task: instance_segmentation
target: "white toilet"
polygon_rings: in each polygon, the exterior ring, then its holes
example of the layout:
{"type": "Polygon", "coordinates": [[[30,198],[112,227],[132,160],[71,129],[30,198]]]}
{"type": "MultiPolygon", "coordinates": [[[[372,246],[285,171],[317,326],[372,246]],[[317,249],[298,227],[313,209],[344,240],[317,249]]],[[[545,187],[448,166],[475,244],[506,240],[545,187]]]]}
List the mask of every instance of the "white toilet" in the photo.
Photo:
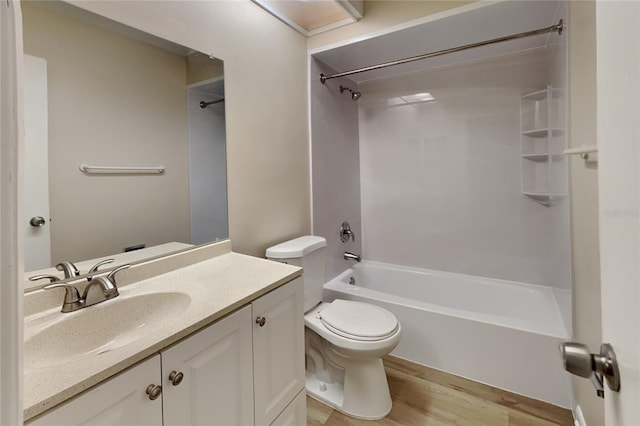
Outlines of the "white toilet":
{"type": "Polygon", "coordinates": [[[383,418],[391,411],[392,403],[381,357],[390,353],[398,345],[401,334],[401,327],[395,316],[385,309],[371,304],[337,299],[330,303],[321,303],[324,281],[326,239],[315,236],[305,236],[270,247],[266,253],[268,259],[303,267],[305,324],[306,384],[307,394],[350,416],[371,420],[383,418]]]}

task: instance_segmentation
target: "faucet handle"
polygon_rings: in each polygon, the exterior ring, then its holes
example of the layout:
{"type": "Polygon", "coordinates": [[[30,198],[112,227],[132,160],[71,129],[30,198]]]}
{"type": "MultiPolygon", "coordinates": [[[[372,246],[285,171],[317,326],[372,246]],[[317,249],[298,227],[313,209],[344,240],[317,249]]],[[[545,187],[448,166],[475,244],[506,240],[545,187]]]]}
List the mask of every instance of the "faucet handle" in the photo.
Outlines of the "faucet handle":
{"type": "Polygon", "coordinates": [[[92,267],[88,272],[88,276],[87,280],[89,281],[93,278],[93,274],[97,272],[98,268],[106,264],[108,264],[114,262],[114,258],[110,258],[99,262],[92,267]]]}
{"type": "Polygon", "coordinates": [[[84,306],[87,307],[119,296],[119,292],[115,280],[115,274],[121,270],[129,268],[130,264],[126,264],[120,266],[112,271],[106,276],[100,276],[93,278],[85,288],[83,296],[84,306]]]}
{"type": "Polygon", "coordinates": [[[120,271],[126,269],[130,268],[131,265],[129,264],[125,264],[118,267],[111,271],[107,277],[107,279],[108,279],[114,283],[112,284],[116,284],[115,278],[115,274],[120,271]]]}
{"type": "Polygon", "coordinates": [[[80,275],[80,273],[76,266],[71,262],[67,261],[63,261],[59,263],[54,267],[59,271],[65,272],[64,273],[65,278],[71,278],[76,277],[80,275]]]}
{"type": "Polygon", "coordinates": [[[352,241],[355,241],[355,236],[353,232],[350,227],[349,223],[345,221],[346,222],[343,222],[339,229],[340,238],[343,243],[349,242],[348,241],[350,237],[352,241]]]}
{"type": "Polygon", "coordinates": [[[81,302],[81,298],[78,290],[73,284],[65,283],[55,283],[44,286],[43,289],[48,290],[58,288],[65,288],[65,293],[63,305],[61,311],[64,312],[70,312],[75,310],[75,305],[81,302]]]}
{"type": "Polygon", "coordinates": [[[37,275],[29,277],[29,281],[35,281],[43,279],[49,279],[51,283],[55,282],[60,281],[59,277],[55,276],[56,275],[44,274],[40,274],[42,275],[37,275]]]}

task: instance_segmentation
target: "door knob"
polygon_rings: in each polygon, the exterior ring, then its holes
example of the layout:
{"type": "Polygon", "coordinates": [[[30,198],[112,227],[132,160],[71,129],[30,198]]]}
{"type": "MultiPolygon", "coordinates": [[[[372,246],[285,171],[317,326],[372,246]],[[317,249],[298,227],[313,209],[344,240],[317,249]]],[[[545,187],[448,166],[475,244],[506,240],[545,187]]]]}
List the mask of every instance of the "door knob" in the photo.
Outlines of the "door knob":
{"type": "Polygon", "coordinates": [[[34,227],[43,227],[46,223],[46,221],[44,217],[40,216],[35,216],[30,219],[30,225],[34,227]]]}
{"type": "Polygon", "coordinates": [[[598,396],[604,397],[603,386],[603,376],[606,381],[609,388],[617,393],[620,389],[620,375],[618,365],[615,354],[611,345],[606,343],[601,345],[599,354],[592,354],[587,346],[583,344],[574,342],[565,342],[560,345],[560,349],[563,360],[565,370],[575,375],[591,379],[597,391],[598,396]]]}
{"type": "Polygon", "coordinates": [[[255,321],[260,327],[264,327],[264,326],[266,323],[266,318],[264,317],[257,317],[255,321]]]}

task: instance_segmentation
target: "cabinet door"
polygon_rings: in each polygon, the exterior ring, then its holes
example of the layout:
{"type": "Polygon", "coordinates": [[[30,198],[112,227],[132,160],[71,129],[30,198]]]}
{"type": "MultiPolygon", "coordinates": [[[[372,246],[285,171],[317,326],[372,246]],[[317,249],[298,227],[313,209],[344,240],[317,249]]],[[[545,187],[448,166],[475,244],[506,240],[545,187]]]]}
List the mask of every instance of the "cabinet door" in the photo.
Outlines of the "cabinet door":
{"type": "Polygon", "coordinates": [[[253,340],[255,418],[257,425],[270,425],[282,411],[305,386],[304,355],[303,285],[301,277],[291,282],[263,296],[252,303],[253,313],[253,340]]]}
{"type": "Polygon", "coordinates": [[[164,422],[164,426],[183,425],[253,425],[253,398],[251,320],[251,308],[247,306],[201,331],[162,353],[162,373],[164,422]],[[180,372],[183,376],[181,381],[176,377],[180,372]]]}
{"type": "Polygon", "coordinates": [[[159,385],[160,363],[160,357],[157,355],[82,394],[74,399],[29,423],[30,426],[53,425],[67,426],[76,425],[98,425],[102,426],[111,425],[145,425],[162,426],[162,397],[152,401],[146,393],[147,385],[159,385]]]}
{"type": "Polygon", "coordinates": [[[304,389],[302,389],[295,398],[274,421],[270,426],[299,426],[307,424],[306,409],[306,393],[304,389]]]}

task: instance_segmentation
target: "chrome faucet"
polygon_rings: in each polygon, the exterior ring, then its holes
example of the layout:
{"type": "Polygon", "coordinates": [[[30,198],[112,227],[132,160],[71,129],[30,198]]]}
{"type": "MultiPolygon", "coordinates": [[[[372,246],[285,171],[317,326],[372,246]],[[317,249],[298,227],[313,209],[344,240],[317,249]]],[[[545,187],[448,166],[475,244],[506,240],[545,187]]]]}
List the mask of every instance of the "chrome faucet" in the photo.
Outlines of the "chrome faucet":
{"type": "Polygon", "coordinates": [[[361,257],[358,255],[354,254],[350,252],[344,252],[343,258],[346,260],[354,260],[357,262],[361,262],[361,257]]]}
{"type": "MultiPolygon", "coordinates": [[[[84,304],[84,308],[116,297],[120,294],[119,293],[114,281],[112,272],[107,277],[101,276],[93,278],[85,289],[83,296],[84,304]]],[[[124,268],[114,270],[114,272],[124,268]]],[[[127,269],[130,265],[126,265],[127,269]]]]}
{"type": "MultiPolygon", "coordinates": [[[[74,278],[80,275],[80,272],[75,265],[71,262],[63,261],[55,265],[56,270],[64,272],[64,279],[74,278]]],[[[35,281],[43,279],[49,279],[51,283],[56,282],[60,280],[60,278],[54,275],[50,274],[43,274],[41,275],[36,275],[28,278],[31,281],[35,281]]]]}
{"type": "Polygon", "coordinates": [[[80,295],[78,290],[73,284],[57,283],[61,280],[55,275],[44,274],[30,277],[29,278],[30,281],[35,281],[43,279],[49,279],[51,284],[47,285],[42,288],[49,289],[61,287],[65,289],[65,293],[63,305],[62,312],[70,312],[80,308],[73,308],[80,300],[80,295]]]}
{"type": "Polygon", "coordinates": [[[51,283],[55,282],[60,281],[59,277],[49,274],[44,274],[40,275],[37,275],[29,277],[29,281],[37,281],[43,279],[48,279],[51,283]]]}
{"type": "Polygon", "coordinates": [[[64,273],[64,277],[65,279],[69,278],[73,278],[79,276],[80,272],[76,266],[71,262],[67,261],[63,261],[59,263],[54,267],[59,271],[61,271],[64,273]]]}
{"type": "Polygon", "coordinates": [[[84,290],[82,297],[81,297],[77,288],[74,283],[56,282],[43,287],[46,290],[58,288],[65,288],[65,295],[61,311],[63,313],[76,311],[83,308],[117,297],[119,293],[116,285],[115,274],[121,270],[129,268],[130,264],[125,264],[111,271],[107,276],[91,277],[87,278],[88,283],[84,290]]]}
{"type": "Polygon", "coordinates": [[[97,271],[99,267],[105,265],[105,264],[109,264],[114,262],[114,258],[110,258],[99,262],[92,267],[88,272],[88,281],[92,281],[93,276],[97,271]]]}
{"type": "Polygon", "coordinates": [[[343,222],[339,229],[339,233],[341,242],[345,243],[349,241],[350,237],[352,241],[355,241],[355,236],[353,232],[350,227],[349,223],[345,221],[346,222],[343,222]]]}

